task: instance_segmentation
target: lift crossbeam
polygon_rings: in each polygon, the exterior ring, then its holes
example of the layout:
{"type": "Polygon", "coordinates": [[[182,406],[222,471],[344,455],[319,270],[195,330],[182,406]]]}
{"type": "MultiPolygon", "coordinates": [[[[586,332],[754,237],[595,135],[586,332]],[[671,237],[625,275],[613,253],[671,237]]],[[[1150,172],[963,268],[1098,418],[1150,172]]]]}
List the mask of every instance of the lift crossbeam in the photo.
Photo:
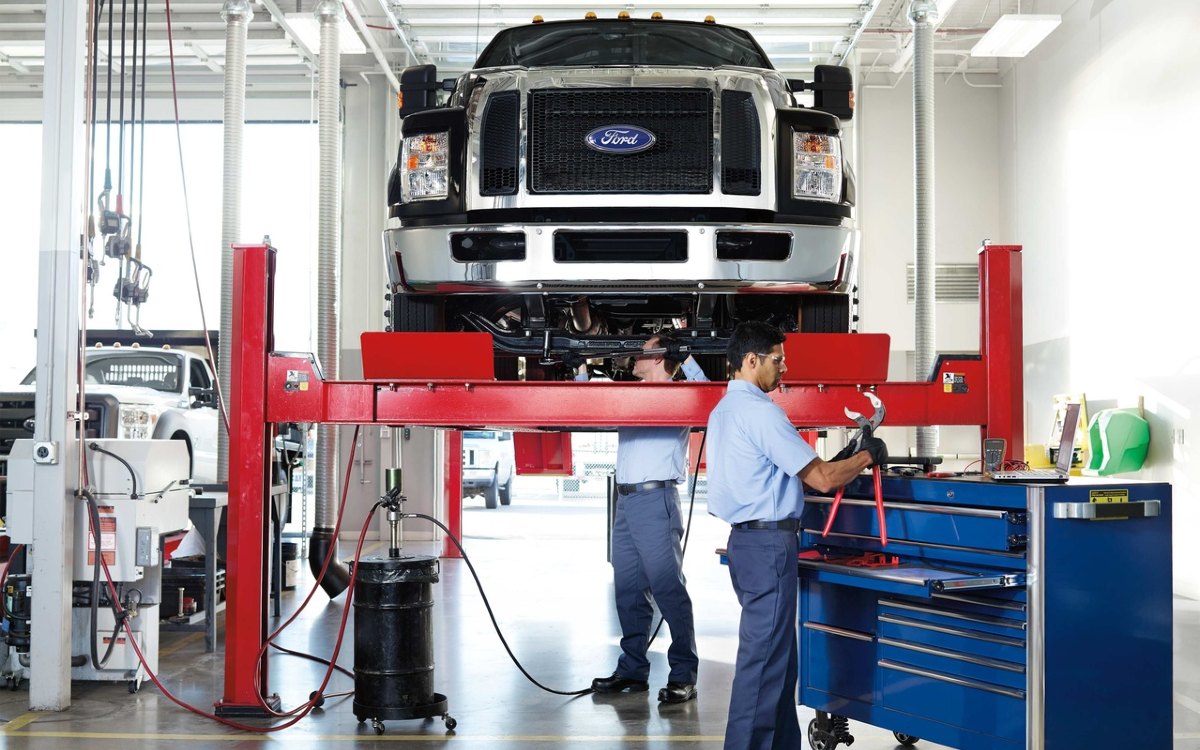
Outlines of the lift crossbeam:
{"type": "MultiPolygon", "coordinates": [[[[726,389],[726,383],[516,382],[441,380],[421,382],[321,381],[310,357],[271,357],[268,376],[268,423],[296,421],[332,424],[383,424],[416,426],[537,428],[643,426],[703,426],[726,389]]],[[[888,426],[951,425],[978,425],[988,423],[984,365],[979,359],[944,360],[935,378],[936,387],[926,381],[856,385],[845,384],[785,383],[771,395],[798,428],[853,426],[842,408],[858,401],[857,392],[869,386],[888,404],[888,426]],[[961,390],[948,392],[941,383],[951,375],[961,390]]]]}

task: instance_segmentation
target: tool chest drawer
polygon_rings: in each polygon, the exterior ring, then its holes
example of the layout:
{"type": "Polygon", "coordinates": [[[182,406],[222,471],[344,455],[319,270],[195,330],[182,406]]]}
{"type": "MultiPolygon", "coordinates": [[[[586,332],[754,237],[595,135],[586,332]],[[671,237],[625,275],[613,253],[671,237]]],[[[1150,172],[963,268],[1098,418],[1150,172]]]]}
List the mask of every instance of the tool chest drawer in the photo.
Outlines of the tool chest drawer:
{"type": "Polygon", "coordinates": [[[878,641],[878,653],[881,659],[904,664],[955,678],[1023,691],[1025,687],[1025,669],[1023,663],[1017,663],[986,657],[968,652],[956,651],[904,640],[880,637],[878,641]]]}
{"type": "Polygon", "coordinates": [[[1024,639],[1026,623],[1023,617],[1009,617],[959,610],[928,602],[909,601],[886,597],[879,600],[878,617],[897,616],[910,620],[958,631],[968,631],[979,634],[1024,639]]]}
{"type": "Polygon", "coordinates": [[[890,639],[971,654],[990,659],[997,659],[1017,663],[1025,663],[1026,640],[1021,637],[981,632],[964,626],[940,624],[911,618],[891,613],[881,613],[878,618],[877,634],[880,639],[890,639]]]}
{"type": "Polygon", "coordinates": [[[930,598],[941,592],[1015,588],[1024,585],[1025,573],[1014,571],[990,570],[972,570],[965,567],[941,567],[918,560],[897,558],[897,563],[871,566],[863,565],[859,556],[843,558],[831,556],[823,558],[805,557],[804,552],[798,563],[800,576],[817,582],[865,589],[881,593],[930,598]]]}
{"type": "Polygon", "coordinates": [[[881,659],[877,661],[882,707],[903,713],[944,722],[949,717],[959,717],[963,729],[1016,741],[1024,740],[1025,733],[1025,691],[964,678],[892,660],[881,659]]]}
{"type": "MultiPolygon", "coordinates": [[[[887,501],[884,506],[884,516],[889,538],[916,544],[928,543],[947,544],[983,551],[1009,552],[1023,550],[1027,543],[1028,534],[1027,513],[1012,510],[887,501]]],[[[830,530],[831,534],[878,537],[879,530],[874,500],[843,498],[830,530]]],[[[805,528],[824,529],[833,503],[830,497],[808,496],[802,517],[805,528]]]]}
{"type": "Polygon", "coordinates": [[[805,687],[852,700],[869,702],[874,698],[875,680],[876,645],[874,637],[869,633],[842,629],[817,623],[805,622],[799,631],[801,653],[819,653],[824,656],[820,661],[814,662],[804,675],[805,687]]]}

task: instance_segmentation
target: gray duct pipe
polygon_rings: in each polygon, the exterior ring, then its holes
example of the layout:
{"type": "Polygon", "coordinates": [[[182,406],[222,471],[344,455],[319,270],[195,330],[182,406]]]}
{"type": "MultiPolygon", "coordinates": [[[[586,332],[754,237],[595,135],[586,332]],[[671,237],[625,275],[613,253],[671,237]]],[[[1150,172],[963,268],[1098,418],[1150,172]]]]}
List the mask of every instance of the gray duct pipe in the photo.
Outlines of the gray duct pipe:
{"type": "MultiPolygon", "coordinates": [[[[339,371],[340,351],[339,311],[340,305],[340,175],[341,162],[339,25],[345,16],[339,0],[320,0],[313,11],[321,29],[318,62],[319,171],[317,342],[317,353],[326,379],[337,380],[339,371]]],[[[318,574],[332,544],[334,557],[321,583],[323,590],[333,599],[348,587],[349,577],[347,569],[337,560],[335,529],[339,446],[337,426],[319,424],[317,432],[316,455],[315,519],[309,550],[309,563],[314,576],[318,574]]]]}
{"type": "MultiPolygon", "coordinates": [[[[245,46],[249,24],[254,18],[249,0],[226,0],[220,13],[226,24],[226,48],[224,74],[224,114],[223,202],[222,206],[220,342],[230,343],[232,334],[233,260],[231,246],[240,240],[240,203],[244,118],[246,58],[245,46]]],[[[217,482],[227,484],[229,439],[222,420],[218,420],[218,453],[217,482]]],[[[230,352],[228,346],[218,356],[218,384],[222,403],[231,389],[230,352]]],[[[227,402],[218,406],[224,410],[227,402]]]]}
{"type": "MultiPolygon", "coordinates": [[[[935,256],[934,101],[934,71],[933,38],[937,9],[935,0],[914,0],[910,6],[909,19],[913,26],[914,153],[915,235],[915,376],[920,379],[930,375],[936,358],[935,256]]],[[[934,456],[938,447],[938,427],[924,426],[916,429],[916,451],[918,456],[934,456]]]]}

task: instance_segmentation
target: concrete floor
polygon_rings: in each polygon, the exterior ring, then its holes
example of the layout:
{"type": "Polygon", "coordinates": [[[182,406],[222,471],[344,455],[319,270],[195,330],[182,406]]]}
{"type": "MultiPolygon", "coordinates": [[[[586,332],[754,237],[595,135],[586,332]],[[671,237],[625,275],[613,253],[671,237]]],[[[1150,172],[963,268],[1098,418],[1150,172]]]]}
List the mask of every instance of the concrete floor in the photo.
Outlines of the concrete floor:
{"type": "MultiPolygon", "coordinates": [[[[697,504],[685,567],[694,601],[701,663],[697,701],[663,707],[654,699],[666,676],[666,630],[652,649],[651,692],[631,695],[568,697],[543,692],[530,684],[510,662],[496,636],[466,566],[461,561],[442,560],[442,581],[435,586],[436,690],[449,697],[449,710],[458,722],[456,733],[448,736],[441,721],[388,721],[382,737],[353,717],[349,698],[335,698],[289,729],[266,735],[239,732],[182,710],[149,684],[132,696],[123,684],[75,684],[71,710],[57,713],[28,712],[28,690],[0,691],[0,747],[127,749],[131,742],[150,747],[237,749],[285,742],[294,747],[390,747],[400,743],[421,747],[498,748],[720,748],[722,740],[736,645],[737,607],[725,570],[712,552],[725,543],[727,529],[697,504]]],[[[511,648],[536,680],[565,692],[585,688],[593,677],[611,673],[618,653],[618,629],[612,605],[611,570],[605,561],[604,512],[602,500],[569,499],[518,493],[513,505],[488,512],[478,499],[467,501],[464,516],[465,543],[511,648]]],[[[207,711],[222,694],[223,658],[205,652],[201,633],[163,633],[162,680],[179,698],[207,711]]],[[[1200,602],[1176,599],[1175,750],[1200,748],[1200,650],[1193,647],[1200,632],[1200,602]]],[[[287,648],[329,656],[343,607],[319,594],[280,641],[287,648]]],[[[279,693],[285,708],[298,706],[321,681],[323,666],[278,653],[271,656],[271,689],[279,693]]],[[[892,750],[900,747],[888,732],[852,722],[856,750],[892,750]]],[[[296,593],[285,596],[285,606],[295,608],[311,583],[306,577],[296,593]]],[[[351,679],[335,673],[327,692],[352,689],[351,679]]],[[[351,625],[338,662],[352,667],[351,625]]],[[[806,725],[813,712],[799,708],[802,725],[806,725]]],[[[916,747],[937,750],[941,747],[922,742],[916,747]]],[[[409,552],[431,552],[410,544],[409,552]]]]}

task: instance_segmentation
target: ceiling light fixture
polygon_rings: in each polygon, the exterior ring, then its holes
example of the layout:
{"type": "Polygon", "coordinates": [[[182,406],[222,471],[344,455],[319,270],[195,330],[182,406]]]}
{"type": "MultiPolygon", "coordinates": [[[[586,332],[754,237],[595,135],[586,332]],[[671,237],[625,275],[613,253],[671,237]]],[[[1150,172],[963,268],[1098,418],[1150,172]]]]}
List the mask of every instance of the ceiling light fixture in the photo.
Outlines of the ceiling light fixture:
{"type": "Polygon", "coordinates": [[[990,30],[975,44],[970,53],[971,57],[1004,57],[1015,58],[1024,57],[1046,38],[1051,32],[1061,24],[1062,16],[1055,14],[1007,14],[1000,17],[990,30]]]}
{"type": "MultiPolygon", "coordinates": [[[[284,16],[286,22],[298,38],[299,42],[314,54],[320,54],[320,29],[319,22],[312,13],[291,13],[284,16]]],[[[365,45],[346,19],[342,19],[339,23],[339,52],[343,54],[363,54],[367,51],[365,45]]]]}

